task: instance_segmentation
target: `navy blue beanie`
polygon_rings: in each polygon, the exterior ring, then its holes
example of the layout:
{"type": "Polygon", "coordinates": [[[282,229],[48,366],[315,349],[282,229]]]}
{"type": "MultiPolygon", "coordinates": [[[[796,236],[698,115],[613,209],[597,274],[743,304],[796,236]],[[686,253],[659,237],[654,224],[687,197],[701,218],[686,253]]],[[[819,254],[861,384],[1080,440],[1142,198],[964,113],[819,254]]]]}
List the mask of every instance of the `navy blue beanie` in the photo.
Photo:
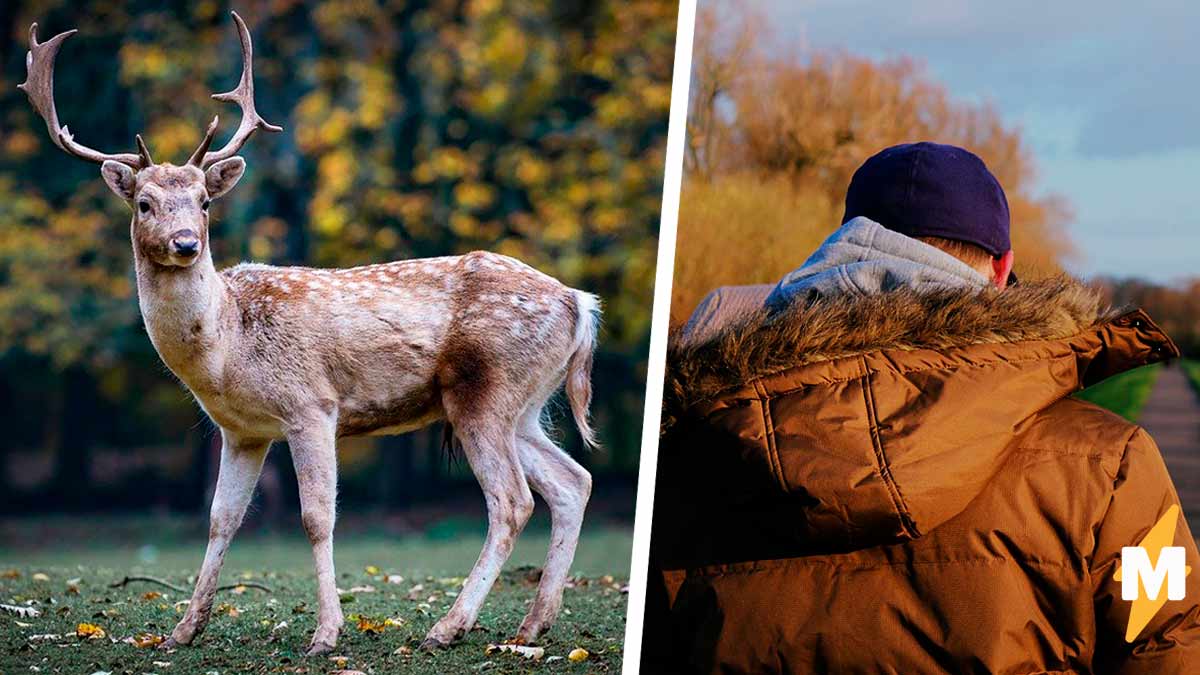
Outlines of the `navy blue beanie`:
{"type": "Polygon", "coordinates": [[[978,156],[960,147],[927,142],[891,146],[870,158],[854,173],[847,191],[843,223],[862,215],[889,229],[911,237],[933,236],[975,244],[997,258],[1010,250],[1010,215],[1005,193],[997,180],[978,156]]]}

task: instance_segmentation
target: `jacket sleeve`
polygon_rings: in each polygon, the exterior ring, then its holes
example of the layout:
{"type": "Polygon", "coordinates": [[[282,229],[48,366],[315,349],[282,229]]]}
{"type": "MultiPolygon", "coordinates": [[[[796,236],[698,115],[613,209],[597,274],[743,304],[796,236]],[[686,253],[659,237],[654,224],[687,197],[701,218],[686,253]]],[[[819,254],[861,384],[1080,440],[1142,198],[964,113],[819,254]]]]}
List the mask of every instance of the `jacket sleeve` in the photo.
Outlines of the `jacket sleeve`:
{"type": "MultiPolygon", "coordinates": [[[[1122,675],[1192,673],[1200,672],[1200,560],[1195,542],[1182,513],[1177,519],[1173,545],[1185,548],[1186,564],[1194,571],[1185,579],[1186,592],[1183,600],[1167,600],[1131,642],[1125,640],[1133,603],[1121,599],[1121,583],[1113,577],[1120,565],[1122,547],[1137,545],[1173,505],[1180,503],[1158,447],[1145,431],[1138,428],[1128,440],[1114,483],[1112,497],[1097,533],[1096,548],[1091,564],[1091,571],[1097,627],[1094,668],[1097,673],[1116,673],[1122,675]]],[[[1165,582],[1159,593],[1167,593],[1165,582]]]]}

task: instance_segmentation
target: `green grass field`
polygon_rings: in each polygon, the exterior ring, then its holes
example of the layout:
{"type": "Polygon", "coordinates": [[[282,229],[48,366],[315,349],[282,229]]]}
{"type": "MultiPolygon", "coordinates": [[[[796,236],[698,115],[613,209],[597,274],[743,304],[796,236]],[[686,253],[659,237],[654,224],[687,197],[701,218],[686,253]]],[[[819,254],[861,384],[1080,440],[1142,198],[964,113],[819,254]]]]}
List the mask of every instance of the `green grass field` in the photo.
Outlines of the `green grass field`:
{"type": "Polygon", "coordinates": [[[109,588],[127,575],[150,575],[187,587],[203,556],[204,542],[177,535],[168,522],[137,540],[124,533],[115,544],[101,545],[102,532],[63,537],[61,521],[47,528],[58,540],[17,549],[0,549],[0,603],[35,607],[41,614],[31,618],[0,610],[0,674],[23,673],[220,673],[326,673],[340,671],[428,673],[620,672],[627,595],[624,589],[630,563],[631,531],[618,526],[597,526],[584,532],[559,621],[540,643],[546,654],[537,662],[512,654],[486,653],[487,644],[502,642],[514,635],[536,586],[534,566],[541,567],[549,537],[543,527],[526,532],[484,607],[475,630],[453,648],[433,655],[414,651],[427,630],[449,608],[482,543],[482,535],[384,537],[371,533],[335,539],[335,559],[347,622],[333,656],[306,658],[302,653],[315,626],[315,588],[308,545],[300,533],[241,537],[232,544],[221,582],[255,581],[271,587],[270,593],[251,588],[218,594],[218,608],[203,637],[193,646],[166,653],[132,644],[134,638],[170,634],[188,596],[145,581],[109,588]],[[106,637],[86,639],[74,634],[82,622],[101,627],[106,637]],[[575,663],[565,658],[576,647],[589,651],[588,659],[575,663]]]}
{"type": "Polygon", "coordinates": [[[1127,419],[1136,422],[1161,369],[1161,364],[1154,364],[1125,372],[1105,380],[1080,392],[1076,396],[1081,399],[1094,403],[1121,415],[1127,419]]]}

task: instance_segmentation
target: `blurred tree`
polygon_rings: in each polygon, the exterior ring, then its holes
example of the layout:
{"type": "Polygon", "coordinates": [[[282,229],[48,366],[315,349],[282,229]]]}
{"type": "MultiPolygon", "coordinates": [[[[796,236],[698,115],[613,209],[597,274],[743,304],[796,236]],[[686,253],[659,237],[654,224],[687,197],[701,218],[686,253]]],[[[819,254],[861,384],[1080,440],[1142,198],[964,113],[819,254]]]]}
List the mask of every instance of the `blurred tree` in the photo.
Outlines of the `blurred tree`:
{"type": "MultiPolygon", "coordinates": [[[[607,309],[596,375],[596,413],[607,449],[588,458],[599,470],[635,471],[640,414],[671,76],[676,3],[672,1],[441,0],[380,2],[282,0],[238,8],[255,34],[258,109],[267,120],[284,125],[284,133],[256,138],[247,148],[248,174],[215,214],[212,239],[219,266],[247,259],[273,263],[342,266],[487,249],[513,255],[569,284],[601,294],[607,309]]],[[[177,443],[184,462],[161,461],[180,480],[206,466],[199,456],[208,443],[186,438],[201,414],[157,362],[138,317],[124,206],[106,192],[94,166],[71,160],[55,149],[16,84],[23,80],[29,23],[38,21],[42,39],[68,28],[81,29],[61,51],[56,76],[60,119],[85,143],[110,151],[129,150],[134,133],[142,132],[157,160],[183,161],[214,112],[221,115],[224,136],[236,125],[236,112],[208,99],[211,92],[229,90],[238,75],[238,47],[224,2],[148,2],[32,0],[0,9],[0,290],[0,367],[12,403],[0,418],[50,420],[18,442],[23,449],[53,448],[60,487],[77,486],[89,476],[89,449],[177,443]],[[45,405],[21,399],[19,381],[31,378],[52,382],[45,405]]],[[[396,470],[411,470],[410,458],[394,463],[396,470]]],[[[420,449],[437,440],[420,436],[420,449]]]]}
{"type": "Polygon", "coordinates": [[[982,157],[1005,188],[1010,203],[1018,272],[1032,278],[1061,270],[1061,261],[1073,252],[1063,225],[1070,215],[1062,198],[1035,194],[1033,162],[1018,130],[1005,126],[991,105],[955,102],[917,63],[907,58],[878,62],[840,52],[777,50],[782,56],[767,56],[761,19],[740,7],[713,2],[699,11],[697,22],[693,108],[689,121],[689,160],[681,211],[672,314],[673,320],[682,322],[705,293],[722,284],[771,282],[800,263],[840,222],[842,199],[853,172],[867,157],[892,144],[927,139],[964,146],[982,157]],[[764,242],[757,257],[726,254],[747,240],[764,242]]]}

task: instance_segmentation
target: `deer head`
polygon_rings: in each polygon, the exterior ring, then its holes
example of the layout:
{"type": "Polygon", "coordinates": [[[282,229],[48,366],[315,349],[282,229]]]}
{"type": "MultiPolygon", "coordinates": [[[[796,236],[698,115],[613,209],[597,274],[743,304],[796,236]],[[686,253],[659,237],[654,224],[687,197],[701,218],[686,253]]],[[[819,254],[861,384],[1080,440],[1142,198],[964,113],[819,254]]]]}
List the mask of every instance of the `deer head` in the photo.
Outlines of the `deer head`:
{"type": "Polygon", "coordinates": [[[136,136],[137,153],[110,154],[97,151],[76,141],[66,126],[60,126],[54,102],[53,81],[55,60],[62,43],[76,31],[63,32],[42,43],[37,40],[37,23],[31,26],[26,81],[17,86],[26,93],[37,113],[44,119],[52,141],[65,152],[81,159],[101,164],[101,174],[109,188],[131,206],[133,213],[132,231],[135,249],[146,258],[160,265],[188,267],[201,257],[208,244],[208,214],[210,203],[230,191],[244,174],[245,160],[236,154],[258,128],[277,133],[281,127],[267,123],[255,110],[251,38],[246,24],[236,12],[231,12],[239,33],[242,52],[242,74],[238,86],[230,92],[212,95],[215,100],[235,102],[241,108],[241,120],[235,133],[222,148],[209,151],[219,120],[218,116],[213,118],[201,143],[184,165],[156,164],[140,135],[136,136]]]}

